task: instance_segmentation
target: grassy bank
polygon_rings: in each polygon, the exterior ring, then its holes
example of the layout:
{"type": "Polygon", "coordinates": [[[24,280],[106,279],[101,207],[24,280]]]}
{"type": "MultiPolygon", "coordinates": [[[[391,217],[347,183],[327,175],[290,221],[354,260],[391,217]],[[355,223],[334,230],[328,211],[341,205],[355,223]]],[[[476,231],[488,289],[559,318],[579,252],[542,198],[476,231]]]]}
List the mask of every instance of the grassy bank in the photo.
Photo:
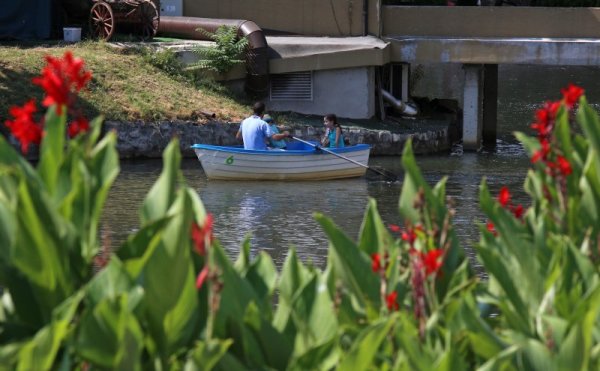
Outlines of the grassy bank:
{"type": "Polygon", "coordinates": [[[42,45],[38,44],[4,43],[0,45],[0,122],[7,120],[9,107],[16,104],[20,105],[33,97],[40,103],[42,96],[41,88],[31,83],[31,78],[38,75],[45,64],[44,55],[62,56],[66,50],[72,50],[75,56],[83,58],[87,68],[93,73],[93,78],[87,90],[81,96],[82,108],[90,118],[102,113],[107,119],[134,121],[148,121],[182,119],[202,122],[207,119],[200,113],[203,111],[214,112],[219,120],[236,122],[247,116],[249,110],[248,103],[234,98],[227,92],[165,71],[156,67],[156,60],[153,64],[150,57],[139,52],[125,52],[99,42],[84,42],[73,44],[55,42],[42,45]]]}
{"type": "MultiPolygon", "coordinates": [[[[44,55],[62,56],[68,49],[85,60],[86,68],[94,74],[87,90],[81,94],[80,104],[89,119],[101,114],[108,120],[151,122],[166,120],[181,120],[203,122],[208,119],[201,112],[215,112],[217,120],[224,122],[239,122],[251,112],[251,101],[243,97],[238,97],[216,83],[198,79],[191,76],[174,63],[174,54],[146,52],[141,49],[120,49],[103,42],[85,41],[73,44],[55,41],[46,43],[0,43],[0,132],[4,131],[2,123],[9,117],[8,112],[10,105],[21,105],[33,97],[40,103],[43,93],[41,87],[32,84],[31,79],[39,74],[45,64],[44,55]]],[[[337,113],[343,126],[409,133],[429,130],[447,126],[447,118],[425,113],[418,118],[392,118],[382,121],[375,118],[363,120],[345,119],[342,111],[337,113]]],[[[323,126],[322,115],[308,115],[291,112],[270,112],[278,123],[290,127],[301,125],[323,126]]]]}

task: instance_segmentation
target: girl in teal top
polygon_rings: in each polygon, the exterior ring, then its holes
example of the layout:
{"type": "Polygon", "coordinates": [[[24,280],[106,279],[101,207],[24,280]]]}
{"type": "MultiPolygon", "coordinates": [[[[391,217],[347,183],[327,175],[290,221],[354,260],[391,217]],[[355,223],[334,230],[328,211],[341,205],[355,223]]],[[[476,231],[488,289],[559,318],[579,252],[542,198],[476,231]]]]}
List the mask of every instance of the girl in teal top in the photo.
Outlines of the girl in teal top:
{"type": "Polygon", "coordinates": [[[325,136],[322,141],[322,145],[326,147],[333,148],[344,148],[344,139],[341,126],[337,121],[337,116],[334,114],[327,114],[324,118],[324,124],[326,128],[325,136]]]}

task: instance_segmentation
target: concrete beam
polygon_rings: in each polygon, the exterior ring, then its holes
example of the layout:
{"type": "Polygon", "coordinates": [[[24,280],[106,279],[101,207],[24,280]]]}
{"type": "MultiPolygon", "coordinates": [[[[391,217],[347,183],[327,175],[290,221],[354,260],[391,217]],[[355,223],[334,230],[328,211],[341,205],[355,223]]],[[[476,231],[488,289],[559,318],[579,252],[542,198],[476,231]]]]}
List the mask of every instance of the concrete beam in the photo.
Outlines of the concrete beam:
{"type": "Polygon", "coordinates": [[[482,130],[482,69],[482,65],[464,65],[464,88],[463,111],[463,149],[469,151],[475,151],[479,150],[481,146],[482,130]]]}
{"type": "Polygon", "coordinates": [[[386,36],[384,40],[391,43],[390,62],[425,63],[496,64],[515,64],[573,66],[600,66],[600,39],[567,39],[545,38],[532,39],[518,38],[467,38],[386,36]]]}

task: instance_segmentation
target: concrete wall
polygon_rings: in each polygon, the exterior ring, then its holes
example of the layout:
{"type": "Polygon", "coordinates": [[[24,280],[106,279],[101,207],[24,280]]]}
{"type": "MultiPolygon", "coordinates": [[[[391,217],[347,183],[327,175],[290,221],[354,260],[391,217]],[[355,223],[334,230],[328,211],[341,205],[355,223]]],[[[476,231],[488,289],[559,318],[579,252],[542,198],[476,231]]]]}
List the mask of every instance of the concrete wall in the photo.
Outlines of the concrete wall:
{"type": "Polygon", "coordinates": [[[411,36],[484,37],[521,37],[539,38],[544,37],[569,38],[600,38],[600,8],[556,8],[534,7],[461,7],[409,6],[385,6],[382,13],[383,27],[383,35],[392,36],[402,35],[411,36]]]}
{"type": "Polygon", "coordinates": [[[183,16],[253,20],[260,28],[307,35],[346,36],[358,36],[364,34],[363,1],[368,1],[368,34],[378,36],[381,24],[382,35],[498,37],[529,37],[600,38],[600,8],[555,8],[533,7],[495,7],[489,6],[471,7],[419,6],[381,6],[381,0],[243,0],[183,0],[183,16]]]}
{"type": "Polygon", "coordinates": [[[462,64],[456,64],[450,63],[448,64],[415,64],[411,65],[410,87],[410,96],[419,97],[427,97],[431,99],[437,98],[444,99],[452,99],[457,101],[460,107],[463,107],[464,70],[462,64]]]}
{"type": "Polygon", "coordinates": [[[263,29],[308,35],[345,36],[358,36],[364,33],[363,1],[368,1],[369,11],[368,21],[370,34],[376,35],[379,28],[378,15],[380,0],[304,0],[300,1],[296,0],[183,0],[183,16],[225,19],[238,19],[251,20],[263,29]]]}
{"type": "Polygon", "coordinates": [[[375,115],[374,82],[374,74],[372,66],[346,69],[313,71],[313,101],[266,101],[268,109],[276,111],[292,111],[307,114],[323,115],[329,113],[334,113],[341,117],[358,119],[371,117],[375,115]]]}

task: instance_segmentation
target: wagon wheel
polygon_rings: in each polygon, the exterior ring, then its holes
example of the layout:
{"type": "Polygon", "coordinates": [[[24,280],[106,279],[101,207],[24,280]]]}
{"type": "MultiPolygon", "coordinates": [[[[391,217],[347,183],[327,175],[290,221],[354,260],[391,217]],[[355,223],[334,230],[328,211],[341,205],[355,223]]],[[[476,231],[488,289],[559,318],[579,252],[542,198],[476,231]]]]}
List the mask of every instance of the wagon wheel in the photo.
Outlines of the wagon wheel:
{"type": "Polygon", "coordinates": [[[153,1],[148,0],[142,3],[138,6],[138,10],[139,22],[140,27],[139,32],[140,38],[144,41],[150,40],[157,34],[160,18],[158,10],[153,1]]]}
{"type": "Polygon", "coordinates": [[[103,2],[96,2],[93,6],[90,12],[90,30],[93,36],[93,37],[100,38],[107,41],[112,37],[114,30],[115,21],[113,12],[111,8],[107,3],[103,2]]]}

